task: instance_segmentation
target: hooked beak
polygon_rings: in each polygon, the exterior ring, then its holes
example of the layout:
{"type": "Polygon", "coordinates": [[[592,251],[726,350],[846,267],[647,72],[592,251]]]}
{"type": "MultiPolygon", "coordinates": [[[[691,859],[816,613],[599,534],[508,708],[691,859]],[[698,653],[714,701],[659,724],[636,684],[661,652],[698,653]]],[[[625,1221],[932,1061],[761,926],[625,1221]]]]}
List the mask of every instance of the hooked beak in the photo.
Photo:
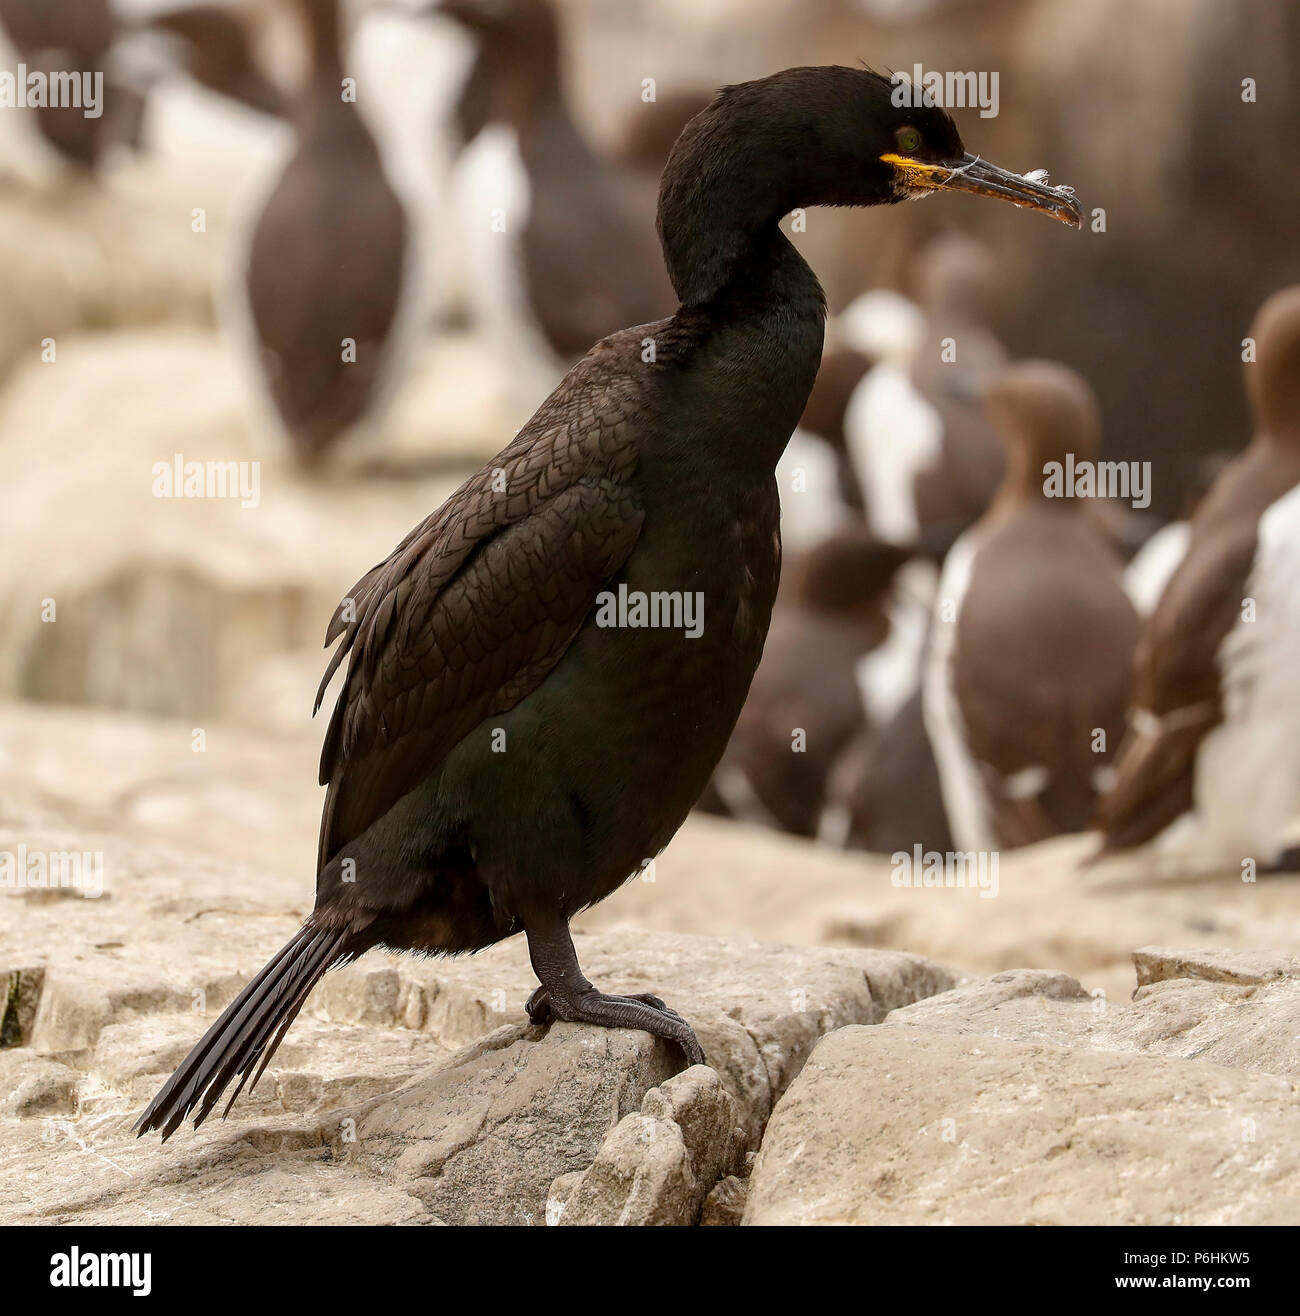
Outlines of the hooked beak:
{"type": "Polygon", "coordinates": [[[886,154],[880,159],[893,168],[898,185],[906,195],[919,196],[937,190],[963,191],[1002,199],[1019,206],[1039,211],[1077,228],[1082,226],[1082,212],[1071,188],[1050,186],[1043,171],[1024,176],[1002,169],[968,153],[956,164],[926,161],[895,154],[886,154]]]}

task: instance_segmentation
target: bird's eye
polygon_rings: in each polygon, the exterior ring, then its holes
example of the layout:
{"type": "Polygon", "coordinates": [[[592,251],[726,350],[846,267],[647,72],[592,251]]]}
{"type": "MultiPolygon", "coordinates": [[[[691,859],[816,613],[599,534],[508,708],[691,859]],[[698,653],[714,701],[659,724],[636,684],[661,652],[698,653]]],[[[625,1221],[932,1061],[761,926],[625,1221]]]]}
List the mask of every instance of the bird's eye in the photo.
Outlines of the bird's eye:
{"type": "Polygon", "coordinates": [[[899,148],[904,154],[911,155],[920,149],[922,142],[921,132],[912,127],[905,127],[898,130],[896,134],[896,141],[899,148]]]}

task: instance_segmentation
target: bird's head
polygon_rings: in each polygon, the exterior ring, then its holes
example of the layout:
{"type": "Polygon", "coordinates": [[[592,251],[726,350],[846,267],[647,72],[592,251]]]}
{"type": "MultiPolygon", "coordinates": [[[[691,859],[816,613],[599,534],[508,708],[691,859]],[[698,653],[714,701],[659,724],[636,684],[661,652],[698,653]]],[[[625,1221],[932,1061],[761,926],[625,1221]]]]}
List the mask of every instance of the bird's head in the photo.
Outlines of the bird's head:
{"type": "Polygon", "coordinates": [[[919,198],[941,190],[962,191],[1009,201],[1077,226],[1082,216],[1069,189],[1055,189],[1034,176],[1026,177],[998,168],[967,151],[951,114],[911,87],[871,70],[838,66],[792,68],[763,79],[723,89],[715,103],[693,122],[710,117],[750,127],[749,135],[768,153],[770,179],[785,188],[790,205],[866,206],[919,198]]]}
{"type": "Polygon", "coordinates": [[[1247,384],[1258,428],[1263,432],[1276,437],[1286,436],[1300,442],[1300,285],[1292,285],[1273,294],[1263,303],[1251,326],[1251,336],[1255,341],[1256,361],[1246,370],[1247,384]]]}
{"type": "Polygon", "coordinates": [[[457,101],[455,115],[462,140],[467,143],[489,122],[505,122],[520,127],[535,117],[536,107],[543,100],[560,98],[560,30],[550,0],[435,0],[415,11],[420,16],[450,20],[469,36],[474,46],[474,56],[457,101]]]}
{"type": "Polygon", "coordinates": [[[435,0],[420,12],[450,19],[472,33],[482,42],[502,52],[522,58],[536,55],[539,51],[554,55],[558,47],[559,27],[550,0],[435,0]]]}
{"type": "Polygon", "coordinates": [[[1008,454],[1008,483],[1041,490],[1047,463],[1064,461],[1072,454],[1076,462],[1096,460],[1100,447],[1100,414],[1094,391],[1080,374],[1061,363],[1045,360],[1024,360],[1005,367],[990,383],[986,396],[986,408],[991,422],[1002,437],[1008,454]]]}
{"type": "MultiPolygon", "coordinates": [[[[960,191],[1009,201],[1078,227],[1082,213],[1070,190],[1050,187],[1042,177],[1013,174],[969,153],[950,114],[876,71],[839,66],[791,68],[762,79],[725,88],[682,132],[665,167],[660,196],[660,227],[666,243],[672,230],[695,220],[700,229],[695,284],[704,289],[715,281],[698,277],[711,263],[726,268],[735,259],[737,246],[749,240],[754,226],[769,223],[797,208],[816,206],[869,206],[922,197],[938,191],[960,191]]],[[[686,286],[670,256],[670,272],[681,293],[686,286]]]]}
{"type": "Polygon", "coordinates": [[[947,232],[930,242],[916,257],[913,275],[917,299],[921,307],[932,319],[986,327],[995,324],[997,308],[1006,289],[999,264],[993,252],[979,240],[961,232],[947,232]]]}

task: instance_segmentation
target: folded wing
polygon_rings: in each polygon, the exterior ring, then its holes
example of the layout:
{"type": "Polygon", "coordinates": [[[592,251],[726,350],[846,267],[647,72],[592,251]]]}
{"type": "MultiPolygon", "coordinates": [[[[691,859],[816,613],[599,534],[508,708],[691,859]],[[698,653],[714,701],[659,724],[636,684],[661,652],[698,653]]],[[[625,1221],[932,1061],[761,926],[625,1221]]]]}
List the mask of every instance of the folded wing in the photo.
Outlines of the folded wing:
{"type": "Polygon", "coordinates": [[[546,679],[587,620],[599,592],[620,572],[639,536],[644,513],[631,476],[635,466],[631,401],[606,385],[596,406],[584,405],[583,362],[511,445],[403,540],[388,559],[365,574],[335,612],[325,642],[341,639],[317,694],[318,708],[331,677],[347,657],[346,678],[325,736],[319,779],[328,788],[321,825],[318,870],[414,787],[481,721],[515,706],[546,679]]]}

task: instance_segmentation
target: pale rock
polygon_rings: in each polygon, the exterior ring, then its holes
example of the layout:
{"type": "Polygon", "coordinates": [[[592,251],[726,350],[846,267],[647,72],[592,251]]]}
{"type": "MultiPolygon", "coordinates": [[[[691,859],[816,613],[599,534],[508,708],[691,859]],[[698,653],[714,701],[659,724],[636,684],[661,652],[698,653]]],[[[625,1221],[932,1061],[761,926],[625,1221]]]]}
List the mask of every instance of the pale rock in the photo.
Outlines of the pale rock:
{"type": "Polygon", "coordinates": [[[894,1027],[848,1027],[824,1039],[773,1113],[751,1177],[745,1225],[824,1224],[1294,1224],[1300,1221],[1300,1112],[1295,1085],[1286,1079],[1162,1056],[1104,1054],[986,1036],[962,1036],[894,1027]]]}
{"type": "Polygon", "coordinates": [[[340,1162],[403,1187],[449,1224],[544,1224],[548,1190],[557,1176],[589,1165],[611,1125],[682,1064],[676,1049],[643,1033],[558,1024],[543,1032],[520,1024],[503,1028],[401,1091],[387,1094],[361,1109],[334,1112],[322,1129],[340,1162]]]}
{"type": "Polygon", "coordinates": [[[724,1172],[743,1160],[745,1141],[733,1103],[713,1070],[696,1065],[646,1093],[640,1111],[625,1116],[605,1139],[593,1164],[567,1194],[560,1222],[566,1225],[686,1225],[695,1223],[706,1198],[724,1172]]]}
{"type": "MultiPolygon", "coordinates": [[[[622,993],[653,990],[668,999],[695,1027],[712,1068],[647,1097],[683,1063],[677,1047],[635,1031],[507,1024],[405,1090],[358,1110],[333,1114],[321,1134],[332,1138],[341,1157],[403,1183],[447,1223],[540,1223],[559,1214],[609,1211],[616,1194],[610,1176],[628,1175],[629,1210],[647,1215],[689,1212],[693,1219],[719,1175],[755,1146],[772,1105],[822,1032],[847,1021],[878,1021],[892,1008],[952,984],[953,975],[926,961],[896,953],[729,944],[710,939],[624,933],[574,936],[583,969],[604,989],[622,993]],[[720,1120],[728,1130],[716,1168],[702,1150],[720,1120]],[[555,1180],[599,1166],[579,1191],[555,1180]],[[656,1162],[639,1168],[635,1150],[643,1145],[656,1162]],[[639,1142],[648,1128],[663,1134],[639,1142]]],[[[399,974],[417,978],[435,1003],[426,1026],[445,1044],[468,1027],[522,1016],[522,1004],[534,982],[522,943],[513,940],[461,961],[396,960],[399,974]]]]}
{"type": "Polygon", "coordinates": [[[742,1223],[749,1182],[735,1175],[729,1175],[718,1182],[705,1200],[699,1222],[701,1226],[733,1227],[742,1223]]]}
{"type": "Polygon", "coordinates": [[[0,1047],[24,1045],[30,1041],[44,982],[44,968],[23,968],[15,965],[0,977],[0,1041],[0,1047]]]}
{"type": "MultiPolygon", "coordinates": [[[[1161,951],[1168,975],[1138,988],[1131,1002],[1107,1000],[1103,994],[1086,992],[1070,975],[1037,971],[1010,972],[965,984],[894,1012],[885,1022],[886,1027],[994,1037],[1080,1049],[1143,1053],[1211,1061],[1228,1066],[1291,1077],[1300,1076],[1300,1055],[1294,1041],[1300,1034],[1300,975],[1294,974],[1294,957],[1262,951],[1240,954],[1193,951],[1161,951]],[[1187,970],[1185,976],[1175,976],[1180,964],[1187,970]]],[[[1149,951],[1134,953],[1139,966],[1149,951]]]]}
{"type": "MultiPolygon", "coordinates": [[[[196,194],[168,189],[155,174],[144,188],[121,175],[102,183],[70,176],[51,188],[27,186],[7,177],[0,191],[0,267],[6,292],[6,312],[0,325],[0,375],[26,360],[39,361],[44,340],[54,341],[56,363],[42,362],[36,368],[56,372],[67,345],[78,332],[92,327],[211,323],[211,294],[221,233],[194,234],[190,217],[196,194]]],[[[216,230],[222,228],[222,218],[214,215],[216,230]]]]}
{"type": "MultiPolygon", "coordinates": [[[[523,1004],[535,983],[522,937],[453,961],[372,953],[328,976],[313,994],[257,1089],[243,1094],[226,1123],[135,1141],[129,1125],[158,1086],[247,979],[289,938],[310,908],[320,792],[314,781],[317,732],[273,738],[213,722],[197,755],[190,746],[191,722],[151,722],[106,711],[5,707],[0,719],[0,851],[99,855],[104,890],[0,888],[0,983],[7,983],[0,1055],[0,1220],[575,1221],[587,1213],[727,1223],[778,1209],[769,1166],[778,1156],[787,1096],[811,1051],[846,1030],[868,1032],[888,1051],[860,1080],[867,1086],[828,1094],[802,1157],[857,1114],[879,1120],[832,1152],[848,1164],[869,1145],[899,1184],[893,1206],[907,1218],[946,1219],[965,1182],[937,1192],[953,1165],[926,1162],[905,1097],[871,1117],[879,1091],[900,1090],[922,1105],[944,1094],[958,1114],[1033,1105],[1011,1063],[963,1086],[964,1068],[937,1062],[935,1074],[914,1071],[954,1046],[1021,1048],[1032,1077],[1050,1052],[1058,1078],[1039,1124],[1044,1139],[1054,1119],[1076,1150],[1053,1155],[1069,1172],[1056,1199],[1020,1161],[1014,1136],[1005,1192],[981,1180],[972,1199],[1009,1219],[1066,1218],[1101,1211],[1108,1163],[1120,1184],[1112,1204],[1121,1218],[1171,1219],[1182,1202],[1197,1208],[1207,1146],[1222,1132],[1209,1111],[1240,1111],[1236,1136],[1278,1147],[1276,1200],[1283,1209],[1289,1133],[1259,1085],[1294,1079],[1299,945],[1287,882],[1105,880],[1073,869],[1084,845],[1074,838],[1029,848],[1001,864],[999,897],[897,888],[887,864],[722,822],[693,817],[648,873],[578,920],[573,933],[581,964],[605,991],[656,991],[695,1026],[712,1068],[683,1074],[677,1048],[639,1033],[524,1023],[523,1004]],[[964,972],[885,948],[807,943],[875,938],[949,954],[964,972]],[[1212,932],[1217,949],[1152,947],[1181,929],[1198,943],[1212,932]],[[732,1132],[724,1154],[712,1137],[726,1108],[732,1132]],[[1113,1106],[1094,1106],[1100,1064],[1113,1106]],[[1129,1180],[1161,1180],[1164,1197],[1129,1180]],[[763,1145],[751,1187],[747,1158],[763,1145]]],[[[1242,1189],[1236,1215],[1219,1196],[1196,1218],[1264,1219],[1263,1191],[1242,1189]]],[[[1235,1142],[1224,1174],[1245,1174],[1235,1142]]]]}
{"type": "Polygon", "coordinates": [[[1157,946],[1145,946],[1133,952],[1138,988],[1167,979],[1190,978],[1237,984],[1257,984],[1288,977],[1300,979],[1300,956],[1284,954],[1273,950],[1173,949],[1157,946]]]}
{"type": "MultiPolygon", "coordinates": [[[[1060,838],[1001,856],[998,898],[983,899],[971,891],[897,888],[887,859],[830,851],[824,846],[705,816],[692,816],[651,868],[575,921],[589,930],[647,929],[768,942],[903,949],[982,975],[1027,967],[1066,972],[1113,1001],[1128,997],[1135,984],[1132,950],[1155,942],[1212,943],[1233,954],[1266,948],[1300,957],[1300,921],[1290,880],[1246,884],[1233,874],[1142,877],[1149,865],[1076,867],[1096,842],[1086,838],[1060,838]]],[[[0,850],[44,831],[84,829],[104,833],[109,888],[114,855],[125,839],[168,843],[187,855],[196,879],[184,887],[213,897],[186,901],[183,917],[214,918],[213,907],[308,912],[322,794],[315,779],[322,729],[306,722],[319,652],[304,669],[300,727],[291,734],[263,735],[225,724],[207,723],[204,753],[192,749],[193,720],[151,720],[94,709],[0,704],[0,824],[12,824],[0,850]]],[[[414,1018],[450,1007],[412,989],[401,1002],[414,1018]]],[[[461,1042],[505,1021],[498,1011],[487,1022],[472,1015],[462,1020],[461,1042]]],[[[277,948],[263,941],[258,957],[277,948]]]]}
{"type": "MultiPolygon", "coordinates": [[[[595,1186],[603,1143],[632,1114],[666,1133],[647,1149],[680,1145],[677,1178],[655,1162],[632,1170],[634,1211],[694,1220],[719,1178],[738,1169],[757,1143],[772,1107],[822,1033],[848,1023],[878,1022],[892,1009],[953,986],[957,977],[927,960],[893,951],[797,947],[630,930],[574,933],[586,972],[606,990],[660,992],[695,1025],[712,1065],[673,1082],[684,1061],[677,1047],[643,1033],[557,1023],[544,1029],[527,1025],[522,1005],[536,984],[522,936],[467,958],[422,959],[372,952],[323,980],[256,1088],[244,1092],[223,1125],[220,1105],[200,1131],[184,1125],[166,1145],[130,1133],[139,1111],[220,1011],[299,925],[311,895],[305,875],[262,865],[280,851],[215,839],[232,821],[189,809],[133,810],[126,831],[111,826],[124,801],[189,798],[239,800],[213,783],[257,785],[253,742],[234,736],[211,769],[192,770],[177,747],[113,767],[111,723],[83,741],[86,805],[101,830],[75,826],[33,804],[0,829],[0,849],[102,856],[102,892],[92,899],[79,889],[0,889],[0,980],[20,984],[6,1015],[24,1018],[0,1067],[1,1219],[95,1222],[382,1222],[545,1221],[555,1179],[573,1173],[595,1186]],[[191,822],[200,827],[205,854],[182,846],[191,822]]],[[[41,789],[25,798],[59,796],[56,774],[37,756],[41,789]]],[[[77,747],[71,715],[51,719],[52,739],[77,747]]],[[[123,737],[119,751],[130,757],[147,742],[123,737]]]]}
{"type": "Polygon", "coordinates": [[[545,1223],[549,1226],[559,1225],[570,1196],[586,1175],[584,1171],[572,1171],[557,1177],[552,1183],[547,1195],[545,1210],[545,1223]]]}
{"type": "Polygon", "coordinates": [[[35,1056],[29,1049],[0,1051],[0,1116],[26,1119],[76,1113],[80,1076],[75,1070],[46,1058],[35,1056]]]}

